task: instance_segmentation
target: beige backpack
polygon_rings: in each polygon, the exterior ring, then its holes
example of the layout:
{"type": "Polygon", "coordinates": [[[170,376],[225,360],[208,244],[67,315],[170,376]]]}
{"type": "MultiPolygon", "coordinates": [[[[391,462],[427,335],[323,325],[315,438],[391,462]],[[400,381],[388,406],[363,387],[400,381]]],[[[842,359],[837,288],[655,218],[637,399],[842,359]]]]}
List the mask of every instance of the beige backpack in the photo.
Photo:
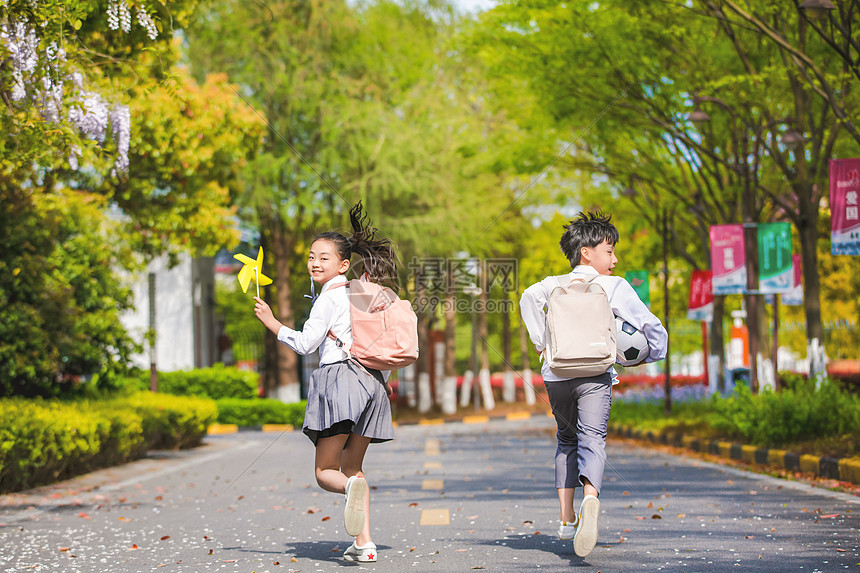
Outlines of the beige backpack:
{"type": "Polygon", "coordinates": [[[606,293],[600,285],[593,281],[594,277],[588,278],[575,278],[566,286],[558,286],[551,291],[547,303],[546,328],[546,346],[543,355],[554,375],[564,378],[580,378],[604,374],[616,362],[616,340],[615,319],[606,293]]]}

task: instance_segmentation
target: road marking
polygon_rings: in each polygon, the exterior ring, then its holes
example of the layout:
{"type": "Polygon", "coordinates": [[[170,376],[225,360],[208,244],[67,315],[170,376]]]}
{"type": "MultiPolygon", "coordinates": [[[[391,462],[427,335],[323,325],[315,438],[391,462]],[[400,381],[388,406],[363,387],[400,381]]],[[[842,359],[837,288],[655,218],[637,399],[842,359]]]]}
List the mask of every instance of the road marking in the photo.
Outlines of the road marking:
{"type": "Polygon", "coordinates": [[[440,425],[444,424],[444,419],[438,418],[434,419],[424,419],[420,420],[418,424],[422,426],[433,425],[440,425]]]}
{"type": "Polygon", "coordinates": [[[442,466],[441,462],[425,462],[424,467],[426,469],[440,469],[443,467],[442,466]]]}
{"type": "Polygon", "coordinates": [[[421,514],[420,525],[449,525],[450,521],[449,509],[424,509],[421,514]]]}
{"type": "Polygon", "coordinates": [[[527,412],[519,412],[515,413],[510,413],[506,415],[506,420],[510,421],[519,420],[526,420],[531,418],[531,413],[527,412]]]}
{"type": "Polygon", "coordinates": [[[489,422],[489,416],[466,416],[461,420],[465,424],[474,424],[485,423],[489,422]]]}
{"type": "Polygon", "coordinates": [[[428,456],[435,456],[440,455],[440,444],[439,440],[435,439],[429,439],[425,441],[425,449],[424,454],[428,456]]]}
{"type": "Polygon", "coordinates": [[[422,490],[440,490],[444,489],[444,480],[440,479],[426,479],[422,481],[422,490]]]}

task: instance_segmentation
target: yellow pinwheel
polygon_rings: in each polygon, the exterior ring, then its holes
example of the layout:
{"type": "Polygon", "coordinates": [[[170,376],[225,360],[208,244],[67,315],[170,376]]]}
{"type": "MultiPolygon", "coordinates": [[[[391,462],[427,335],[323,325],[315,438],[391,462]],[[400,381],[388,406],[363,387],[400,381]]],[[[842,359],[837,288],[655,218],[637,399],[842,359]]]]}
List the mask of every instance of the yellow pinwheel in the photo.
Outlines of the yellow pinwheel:
{"type": "Polygon", "coordinates": [[[259,287],[268,285],[272,283],[272,279],[262,274],[263,252],[262,246],[260,248],[256,260],[252,259],[244,254],[235,254],[234,258],[240,261],[244,265],[238,274],[238,279],[242,288],[243,292],[247,292],[248,285],[253,278],[257,286],[257,295],[259,298],[259,287]]]}

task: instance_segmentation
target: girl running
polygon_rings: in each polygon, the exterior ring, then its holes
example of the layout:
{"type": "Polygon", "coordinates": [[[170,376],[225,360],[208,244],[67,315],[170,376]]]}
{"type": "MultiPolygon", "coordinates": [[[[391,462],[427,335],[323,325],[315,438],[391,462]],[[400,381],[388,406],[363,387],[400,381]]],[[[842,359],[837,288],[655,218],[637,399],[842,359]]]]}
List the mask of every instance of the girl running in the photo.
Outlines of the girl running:
{"type": "Polygon", "coordinates": [[[352,254],[361,258],[363,272],[375,283],[396,278],[396,257],[390,240],[376,237],[378,230],[371,226],[360,202],[349,211],[352,233],[350,238],[336,232],[324,232],[315,238],[310,249],[307,267],[312,280],[323,287],[301,332],[280,324],[264,301],[255,296],[256,317],[285,344],[303,356],[320,349],[320,367],[311,374],[303,431],[315,445],[315,474],[318,485],[327,491],[345,494],[344,520],[346,532],[356,538],[343,557],[349,561],[372,562],[377,561],[377,549],[370,536],[369,513],[369,488],[362,469],[368,444],[392,440],[394,436],[389,397],[392,391],[386,380],[389,373],[363,367],[350,358],[349,349],[352,342],[348,288],[335,288],[346,283],[352,254]],[[343,343],[340,347],[328,335],[330,331],[343,343]]]}

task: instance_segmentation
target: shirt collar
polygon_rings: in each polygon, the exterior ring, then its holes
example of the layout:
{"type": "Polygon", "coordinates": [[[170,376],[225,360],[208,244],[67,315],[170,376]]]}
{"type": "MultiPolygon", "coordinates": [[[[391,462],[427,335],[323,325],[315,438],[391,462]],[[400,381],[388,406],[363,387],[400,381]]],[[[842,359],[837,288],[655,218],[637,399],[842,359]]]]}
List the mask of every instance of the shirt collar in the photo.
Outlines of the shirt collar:
{"type": "Polygon", "coordinates": [[[335,284],[347,282],[346,276],[339,274],[328,281],[324,284],[319,294],[321,294],[331,287],[335,285],[335,284]]]}
{"type": "Polygon", "coordinates": [[[579,264],[571,272],[571,274],[576,273],[585,274],[598,275],[599,274],[595,268],[589,265],[583,265],[579,264]]]}

